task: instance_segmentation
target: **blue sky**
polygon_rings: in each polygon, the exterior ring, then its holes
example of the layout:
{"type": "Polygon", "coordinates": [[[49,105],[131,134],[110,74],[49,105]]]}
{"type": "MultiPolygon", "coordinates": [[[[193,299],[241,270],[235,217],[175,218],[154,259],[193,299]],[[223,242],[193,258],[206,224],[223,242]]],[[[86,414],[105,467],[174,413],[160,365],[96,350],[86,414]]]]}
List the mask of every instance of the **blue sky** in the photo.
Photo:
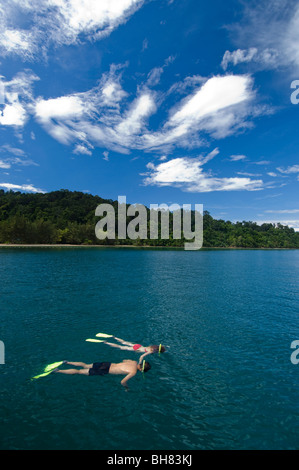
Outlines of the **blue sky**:
{"type": "Polygon", "coordinates": [[[47,192],[60,189],[83,191],[117,200],[118,195],[126,195],[128,203],[202,204],[214,217],[232,221],[241,220],[280,222],[299,229],[298,185],[299,111],[299,54],[299,4],[293,0],[242,1],[237,0],[201,2],[197,0],[21,0],[0,1],[0,188],[34,192],[47,192]]]}

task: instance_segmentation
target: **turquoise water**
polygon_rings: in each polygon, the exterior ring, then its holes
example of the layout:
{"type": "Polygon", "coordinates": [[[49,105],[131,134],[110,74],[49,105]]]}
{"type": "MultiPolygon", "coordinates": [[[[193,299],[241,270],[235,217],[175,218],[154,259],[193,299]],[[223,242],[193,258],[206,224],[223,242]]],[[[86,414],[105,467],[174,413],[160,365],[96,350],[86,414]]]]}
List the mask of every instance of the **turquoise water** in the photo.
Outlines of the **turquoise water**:
{"type": "Polygon", "coordinates": [[[209,250],[197,252],[165,250],[83,248],[2,248],[0,252],[0,295],[1,323],[0,338],[5,344],[5,365],[0,365],[0,449],[104,449],[114,450],[257,449],[296,449],[299,441],[299,367],[290,363],[291,342],[299,338],[298,305],[299,251],[264,250],[209,250]],[[46,364],[62,360],[90,362],[99,361],[119,361],[139,358],[136,353],[117,350],[104,344],[88,343],[84,341],[99,332],[111,333],[121,338],[147,345],[163,343],[169,347],[166,354],[148,357],[153,368],[142,378],[141,374],[130,380],[128,392],[120,384],[120,376],[91,377],[54,374],[33,382],[29,379],[42,371],[46,364]]]}

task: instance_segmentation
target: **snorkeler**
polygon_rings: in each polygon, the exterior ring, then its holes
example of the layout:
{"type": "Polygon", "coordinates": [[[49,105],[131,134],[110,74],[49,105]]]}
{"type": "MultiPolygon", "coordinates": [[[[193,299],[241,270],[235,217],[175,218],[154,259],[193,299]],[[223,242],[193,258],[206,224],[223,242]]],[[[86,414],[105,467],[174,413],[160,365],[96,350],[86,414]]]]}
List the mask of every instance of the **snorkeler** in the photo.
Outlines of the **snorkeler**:
{"type": "Polygon", "coordinates": [[[132,360],[124,360],[120,363],[102,362],[96,362],[92,364],[86,364],[82,362],[75,362],[63,361],[64,364],[68,364],[77,367],[81,367],[81,369],[71,369],[61,370],[57,368],[52,372],[72,375],[77,374],[87,375],[92,376],[100,375],[101,376],[109,374],[116,375],[125,375],[125,378],[120,382],[123,386],[127,385],[128,380],[135,376],[138,371],[142,372],[146,372],[152,368],[148,362],[144,361],[142,365],[132,360]]]}
{"type": "MultiPolygon", "coordinates": [[[[110,336],[112,337],[117,341],[123,345],[121,345],[117,344],[108,342],[109,341],[103,341],[104,343],[109,345],[109,346],[124,350],[133,351],[140,353],[144,353],[140,356],[139,362],[139,366],[141,364],[145,356],[156,353],[161,353],[165,352],[165,348],[162,344],[158,345],[152,345],[145,347],[140,344],[137,344],[125,341],[121,339],[114,336],[110,336]]],[[[102,337],[107,337],[107,335],[100,333],[95,336],[102,337]]]]}

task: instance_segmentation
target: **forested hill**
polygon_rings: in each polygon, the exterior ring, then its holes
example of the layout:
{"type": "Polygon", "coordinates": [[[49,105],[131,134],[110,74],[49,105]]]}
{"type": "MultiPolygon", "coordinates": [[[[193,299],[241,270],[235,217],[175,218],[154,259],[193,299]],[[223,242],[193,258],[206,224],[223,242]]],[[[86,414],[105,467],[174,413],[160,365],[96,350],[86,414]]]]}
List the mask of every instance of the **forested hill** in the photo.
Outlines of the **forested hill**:
{"type": "MultiPolygon", "coordinates": [[[[117,216],[117,201],[105,200],[100,197],[80,192],[64,190],[41,194],[32,194],[0,190],[0,243],[25,244],[71,244],[100,245],[107,244],[112,245],[183,246],[184,240],[171,239],[143,240],[98,240],[95,235],[95,226],[99,219],[95,214],[95,209],[99,204],[108,203],[113,205],[117,216]]],[[[267,223],[260,226],[253,222],[233,222],[213,219],[209,212],[205,211],[203,216],[204,236],[204,247],[286,248],[299,248],[299,233],[286,226],[267,223]]],[[[170,233],[172,224],[170,219],[170,233]]]]}

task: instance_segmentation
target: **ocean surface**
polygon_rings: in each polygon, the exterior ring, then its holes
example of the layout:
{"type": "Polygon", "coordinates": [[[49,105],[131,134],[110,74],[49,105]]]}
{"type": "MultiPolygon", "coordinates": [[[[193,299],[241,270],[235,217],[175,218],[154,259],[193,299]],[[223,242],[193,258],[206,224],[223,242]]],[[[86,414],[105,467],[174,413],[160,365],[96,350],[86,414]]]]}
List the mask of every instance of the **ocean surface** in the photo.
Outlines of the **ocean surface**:
{"type": "Polygon", "coordinates": [[[299,449],[299,366],[291,362],[291,343],[299,338],[298,301],[299,279],[299,250],[207,250],[195,252],[177,250],[108,248],[0,248],[0,339],[5,343],[5,364],[0,366],[0,449],[166,450],[227,449],[299,449]],[[140,373],[130,380],[128,392],[120,384],[121,376],[90,377],[55,374],[33,381],[32,377],[40,373],[47,364],[62,360],[91,362],[104,361],[118,362],[124,359],[139,359],[138,353],[118,350],[103,343],[88,343],[85,339],[94,337],[99,331],[145,345],[163,343],[168,350],[164,354],[148,356],[152,367],[144,377],[140,373]]]}

